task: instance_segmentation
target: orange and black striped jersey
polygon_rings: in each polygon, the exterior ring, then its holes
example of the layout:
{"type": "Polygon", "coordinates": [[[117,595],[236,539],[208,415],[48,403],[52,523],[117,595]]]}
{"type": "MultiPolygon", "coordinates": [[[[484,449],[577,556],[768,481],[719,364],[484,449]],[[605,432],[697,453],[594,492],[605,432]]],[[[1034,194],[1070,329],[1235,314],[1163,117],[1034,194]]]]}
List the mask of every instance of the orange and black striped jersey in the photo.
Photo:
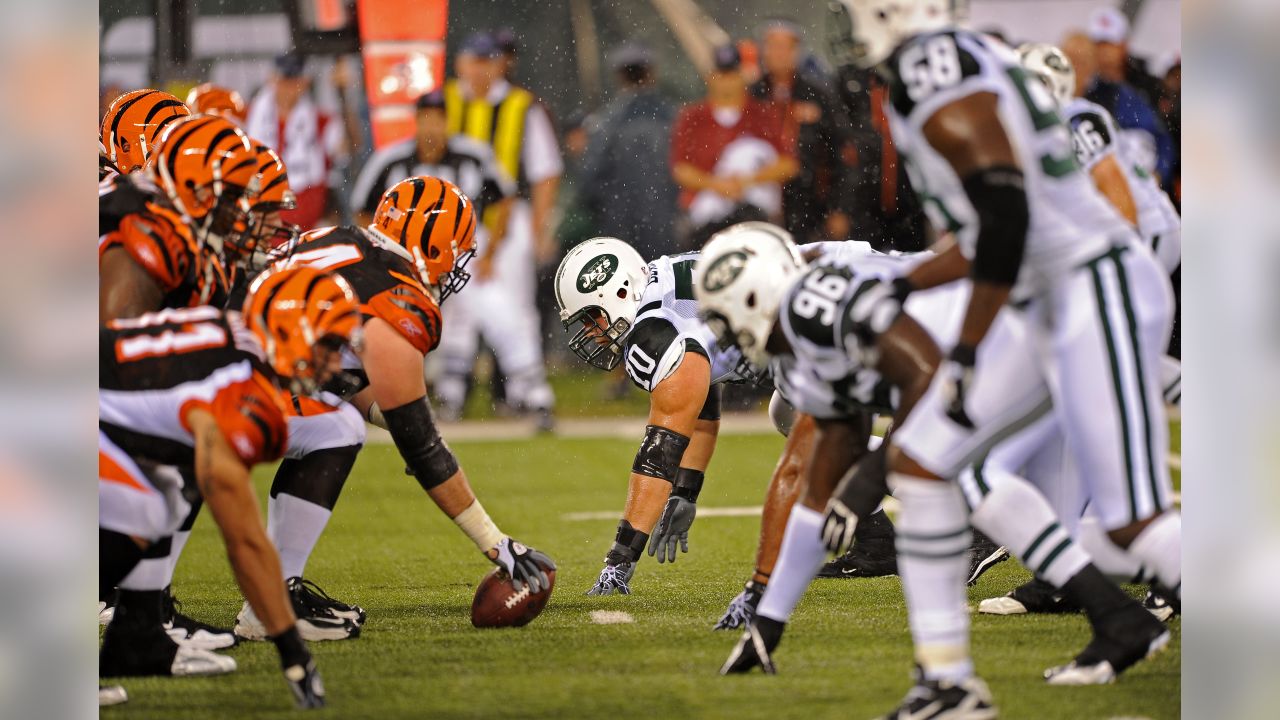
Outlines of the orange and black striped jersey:
{"type": "Polygon", "coordinates": [[[418,278],[415,270],[409,262],[386,248],[366,230],[352,226],[317,229],[304,234],[298,242],[281,250],[282,262],[304,264],[341,275],[349,283],[361,302],[361,309],[364,319],[377,318],[388,323],[417,349],[425,355],[437,346],[442,331],[441,316],[438,304],[418,278]]]}
{"type": "Polygon", "coordinates": [[[212,414],[227,441],[247,466],[281,458],[287,443],[287,407],[256,338],[244,325],[238,313],[202,306],[151,313],[136,318],[111,321],[100,329],[100,384],[99,397],[100,429],[123,450],[134,457],[162,464],[189,466],[194,462],[193,439],[189,425],[190,412],[199,408],[212,414]]]}
{"type": "MultiPolygon", "coordinates": [[[[122,249],[153,279],[164,294],[162,307],[177,308],[199,305],[220,305],[225,301],[230,283],[223,264],[212,250],[199,248],[190,228],[179,214],[150,201],[143,201],[142,210],[123,214],[114,221],[115,225],[99,237],[98,250],[100,263],[104,254],[114,249],[122,249]]],[[[107,203],[113,197],[136,192],[120,188],[107,193],[107,203]]],[[[123,206],[135,203],[137,199],[120,201],[118,197],[116,202],[123,206]]],[[[100,190],[100,224],[102,219],[103,197],[100,190]]]]}

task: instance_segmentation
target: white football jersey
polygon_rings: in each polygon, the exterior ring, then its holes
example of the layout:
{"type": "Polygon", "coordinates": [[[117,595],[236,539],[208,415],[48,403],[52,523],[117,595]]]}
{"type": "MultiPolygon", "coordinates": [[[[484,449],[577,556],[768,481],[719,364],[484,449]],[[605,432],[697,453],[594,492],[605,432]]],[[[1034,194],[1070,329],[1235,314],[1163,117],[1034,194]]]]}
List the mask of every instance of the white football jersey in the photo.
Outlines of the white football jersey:
{"type": "Polygon", "coordinates": [[[1124,142],[1112,115],[1104,108],[1083,98],[1075,98],[1062,109],[1072,130],[1076,159],[1084,169],[1090,170],[1106,157],[1113,157],[1123,172],[1137,208],[1138,231],[1144,242],[1151,246],[1166,269],[1171,272],[1180,264],[1180,215],[1170,199],[1151,174],[1144,169],[1141,158],[1135,157],[1130,146],[1124,142]]]}
{"type": "Polygon", "coordinates": [[[965,256],[972,259],[978,236],[978,219],[962,182],[946,159],[926,141],[923,128],[938,110],[967,96],[986,92],[996,95],[998,113],[1023,171],[1030,223],[1022,266],[1012,296],[1013,301],[1029,299],[1054,285],[1072,269],[1106,252],[1111,246],[1136,241],[1135,235],[1116,211],[1101,197],[1075,159],[1070,129],[1062,119],[1048,90],[1022,67],[1015,51],[991,37],[961,30],[921,34],[902,44],[886,62],[890,84],[884,105],[895,145],[905,160],[910,180],[936,230],[953,232],[965,256]]]}
{"type": "MultiPolygon", "coordinates": [[[[823,419],[845,418],[858,413],[892,413],[897,405],[897,392],[878,373],[864,365],[857,339],[848,326],[851,306],[866,286],[903,275],[931,254],[889,255],[856,246],[865,244],[830,243],[830,250],[801,275],[783,297],[778,322],[792,350],[791,354],[775,357],[769,364],[775,387],[796,410],[823,419]]],[[[955,341],[968,299],[969,283],[962,281],[911,294],[906,301],[905,310],[930,333],[942,348],[950,347],[955,341]]]]}
{"type": "Polygon", "coordinates": [[[699,252],[660,257],[648,264],[648,280],[641,297],[635,325],[626,338],[624,352],[626,372],[637,385],[648,393],[678,368],[687,351],[703,355],[711,363],[711,384],[749,380],[737,371],[743,359],[737,347],[720,348],[712,332],[698,317],[698,304],[694,298],[695,266],[699,252]]]}

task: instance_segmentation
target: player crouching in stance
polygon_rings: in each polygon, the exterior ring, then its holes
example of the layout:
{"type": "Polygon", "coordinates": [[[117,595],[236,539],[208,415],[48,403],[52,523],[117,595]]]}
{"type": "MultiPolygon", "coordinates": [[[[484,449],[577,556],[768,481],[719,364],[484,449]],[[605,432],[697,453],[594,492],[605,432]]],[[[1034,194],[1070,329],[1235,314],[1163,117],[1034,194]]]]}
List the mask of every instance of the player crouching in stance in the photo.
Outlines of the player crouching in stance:
{"type": "MultiPolygon", "coordinates": [[[[461,466],[437,430],[427,397],[423,368],[426,354],[436,347],[443,331],[439,305],[462,289],[470,277],[463,269],[474,253],[475,214],[470,200],[450,182],[426,176],[405,178],[385,191],[369,228],[349,226],[315,229],[273,254],[276,267],[308,266],[328,270],[345,279],[358,297],[364,321],[364,343],[343,359],[344,380],[329,389],[370,422],[389,431],[410,473],[434,502],[476,545],[486,558],[510,575],[518,588],[527,583],[535,594],[548,584],[547,570],[556,569],[550,557],[511,538],[497,527],[476,497],[461,466]]],[[[273,504],[275,536],[287,540],[302,567],[328,521],[355,457],[321,453],[314,454],[309,471],[278,475],[271,495],[290,501],[273,504]],[[308,512],[287,512],[290,505],[308,512]]],[[[237,620],[237,635],[261,638],[260,621],[247,603],[237,620]]]]}
{"type": "MultiPolygon", "coordinates": [[[[251,466],[279,458],[287,442],[287,430],[280,383],[299,393],[312,392],[338,370],[342,351],[361,345],[359,305],[345,281],[312,268],[296,268],[262,275],[253,285],[242,314],[205,306],[170,310],[109,322],[100,333],[100,410],[99,461],[100,585],[114,588],[136,565],[151,543],[172,533],[190,510],[176,466],[192,466],[199,490],[222,534],[232,568],[242,592],[263,619],[279,651],[285,677],[300,708],[323,707],[324,691],[314,661],[298,633],[285,591],[278,557],[261,523],[250,480],[251,466]]],[[[221,674],[235,670],[235,660],[174,642],[159,625],[160,604],[138,605],[122,602],[105,632],[99,660],[101,676],[221,674]]]]}
{"type": "Polygon", "coordinates": [[[693,268],[698,253],[661,257],[649,264],[629,245],[618,238],[593,238],[571,249],[556,271],[555,289],[562,322],[571,335],[570,348],[585,361],[601,370],[612,370],[625,360],[626,372],[637,385],[650,394],[650,412],[644,438],[633,462],[626,505],[602,572],[587,595],[629,594],[631,577],[646,545],[659,562],[675,561],[677,544],[683,552],[688,552],[688,533],[696,515],[696,503],[720,428],[720,383],[746,381],[739,351],[720,347],[698,316],[693,293],[693,268]]]}

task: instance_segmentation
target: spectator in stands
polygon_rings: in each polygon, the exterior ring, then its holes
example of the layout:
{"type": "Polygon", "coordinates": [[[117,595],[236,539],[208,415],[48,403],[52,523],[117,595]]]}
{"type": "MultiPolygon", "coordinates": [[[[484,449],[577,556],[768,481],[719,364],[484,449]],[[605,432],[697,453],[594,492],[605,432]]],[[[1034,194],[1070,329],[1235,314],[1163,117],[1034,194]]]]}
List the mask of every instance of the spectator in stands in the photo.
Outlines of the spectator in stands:
{"type": "Polygon", "coordinates": [[[791,19],[777,18],[766,23],[761,30],[761,78],[750,86],[751,94],[758,99],[778,103],[782,108],[784,142],[799,164],[799,173],[782,187],[783,226],[800,242],[828,239],[847,239],[850,231],[850,217],[840,208],[849,169],[844,160],[845,149],[853,152],[848,120],[834,95],[821,79],[805,75],[799,71],[802,43],[800,27],[791,19]]]}
{"type": "Polygon", "coordinates": [[[617,237],[631,243],[644,258],[650,259],[677,251],[674,235],[677,190],[671,176],[668,154],[676,108],[657,90],[655,65],[650,49],[638,44],[623,46],[609,58],[619,86],[618,94],[602,110],[589,136],[580,176],[580,197],[592,211],[597,223],[597,234],[617,237]]]}
{"type": "Polygon", "coordinates": [[[746,220],[781,220],[781,185],[795,176],[798,170],[796,160],[789,155],[783,136],[779,107],[752,98],[740,69],[741,57],[737,47],[727,45],[715,48],[712,71],[707,75],[707,99],[683,107],[673,128],[670,157],[673,177],[681,189],[680,206],[687,211],[693,228],[691,239],[694,246],[699,246],[718,230],[746,220]]]}
{"type": "Polygon", "coordinates": [[[341,122],[320,110],[309,94],[310,79],[304,72],[305,61],[301,55],[291,52],[276,58],[273,79],[252,99],[244,127],[247,134],[275,150],[288,168],[290,183],[297,197],[296,210],[282,212],[282,219],[305,230],[315,228],[326,212],[328,200],[328,173],[333,162],[346,153],[346,142],[341,122]]]}

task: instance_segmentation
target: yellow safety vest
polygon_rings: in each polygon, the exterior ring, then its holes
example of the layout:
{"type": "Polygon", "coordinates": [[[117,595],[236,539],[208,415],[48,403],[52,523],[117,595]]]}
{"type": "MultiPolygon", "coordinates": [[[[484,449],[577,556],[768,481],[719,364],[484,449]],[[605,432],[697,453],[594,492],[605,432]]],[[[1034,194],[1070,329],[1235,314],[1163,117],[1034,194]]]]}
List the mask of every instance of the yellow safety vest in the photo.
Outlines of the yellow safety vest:
{"type": "Polygon", "coordinates": [[[463,134],[491,146],[497,161],[507,172],[512,179],[519,182],[521,177],[521,154],[524,137],[524,126],[527,113],[535,98],[529,91],[515,86],[496,104],[492,104],[486,98],[464,99],[457,80],[449,80],[445,87],[447,121],[449,134],[463,134]]]}

